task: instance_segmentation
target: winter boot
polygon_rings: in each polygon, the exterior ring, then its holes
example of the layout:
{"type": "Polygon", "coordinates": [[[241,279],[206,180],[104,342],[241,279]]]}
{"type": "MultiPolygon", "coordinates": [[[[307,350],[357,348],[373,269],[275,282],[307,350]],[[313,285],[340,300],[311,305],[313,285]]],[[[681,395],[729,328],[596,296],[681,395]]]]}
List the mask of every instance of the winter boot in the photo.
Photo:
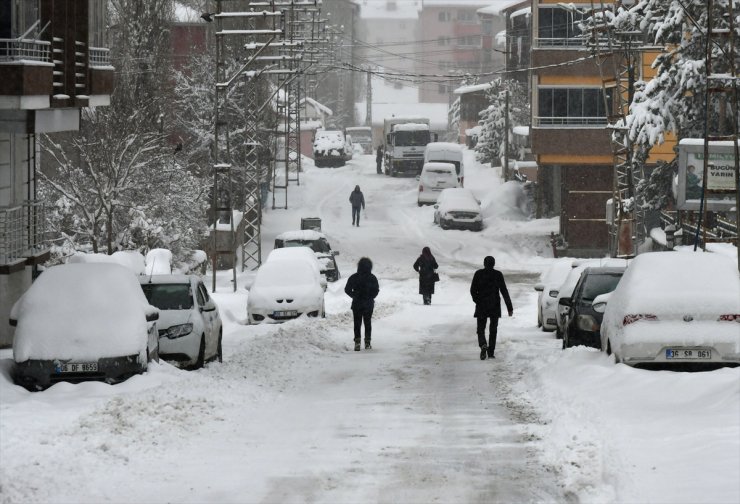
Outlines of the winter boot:
{"type": "Polygon", "coordinates": [[[372,349],[370,340],[366,340],[365,343],[365,349],[372,349]]]}
{"type": "Polygon", "coordinates": [[[480,358],[481,360],[485,360],[487,357],[487,347],[486,345],[482,345],[481,347],[480,358]]]}
{"type": "Polygon", "coordinates": [[[354,351],[360,351],[361,349],[360,344],[359,342],[355,342],[354,351]]]}

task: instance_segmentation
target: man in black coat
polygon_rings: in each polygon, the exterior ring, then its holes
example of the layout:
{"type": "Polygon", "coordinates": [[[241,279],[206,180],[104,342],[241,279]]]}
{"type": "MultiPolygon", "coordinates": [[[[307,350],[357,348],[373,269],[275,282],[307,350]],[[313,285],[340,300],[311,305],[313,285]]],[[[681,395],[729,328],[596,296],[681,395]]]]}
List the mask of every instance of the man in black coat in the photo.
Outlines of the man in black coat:
{"type": "Polygon", "coordinates": [[[501,316],[501,307],[500,296],[503,296],[510,318],[513,314],[513,306],[505,282],[503,274],[499,271],[494,269],[495,259],[491,256],[486,256],[484,260],[484,268],[476,271],[471,284],[470,291],[472,298],[476,305],[474,316],[477,320],[477,330],[478,342],[481,350],[480,359],[485,360],[487,356],[493,358],[496,344],[498,320],[501,316]],[[490,336],[488,346],[486,342],[485,331],[487,321],[490,317],[490,336]]]}
{"type": "Polygon", "coordinates": [[[383,151],[382,145],[378,145],[376,152],[376,166],[377,174],[382,174],[383,151]]]}
{"type": "Polygon", "coordinates": [[[358,261],[357,272],[351,275],[348,279],[345,288],[345,293],[352,298],[351,308],[353,313],[354,323],[354,351],[360,351],[361,333],[361,327],[364,321],[365,333],[365,349],[371,349],[371,333],[372,331],[371,320],[374,307],[374,300],[379,292],[379,287],[377,279],[372,273],[372,263],[369,258],[363,257],[358,261]]]}

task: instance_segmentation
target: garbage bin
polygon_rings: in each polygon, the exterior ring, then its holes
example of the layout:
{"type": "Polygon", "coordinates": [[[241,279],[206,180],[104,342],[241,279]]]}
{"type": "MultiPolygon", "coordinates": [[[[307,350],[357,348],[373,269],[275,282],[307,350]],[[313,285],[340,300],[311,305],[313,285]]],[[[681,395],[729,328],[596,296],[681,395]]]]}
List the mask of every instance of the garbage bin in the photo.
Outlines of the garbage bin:
{"type": "Polygon", "coordinates": [[[321,219],[316,217],[312,217],[308,218],[301,218],[301,230],[312,230],[321,231],[321,219]]]}

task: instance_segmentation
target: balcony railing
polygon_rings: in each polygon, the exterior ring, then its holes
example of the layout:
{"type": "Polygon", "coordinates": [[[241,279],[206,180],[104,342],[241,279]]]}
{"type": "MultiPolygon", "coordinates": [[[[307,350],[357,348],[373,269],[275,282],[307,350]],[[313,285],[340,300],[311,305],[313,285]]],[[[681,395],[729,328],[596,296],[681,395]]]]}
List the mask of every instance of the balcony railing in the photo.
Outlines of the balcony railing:
{"type": "Polygon", "coordinates": [[[554,127],[571,126],[580,127],[584,126],[593,127],[605,127],[607,124],[607,117],[534,117],[533,122],[533,126],[538,127],[554,127]]]}
{"type": "Polygon", "coordinates": [[[92,68],[109,67],[111,64],[110,53],[110,49],[108,48],[89,47],[88,51],[89,55],[89,66],[92,68]]]}
{"type": "Polygon", "coordinates": [[[0,39],[0,62],[9,62],[30,61],[46,63],[51,63],[51,44],[47,41],[31,39],[0,39]]]}
{"type": "Polygon", "coordinates": [[[0,265],[17,263],[26,258],[43,253],[48,247],[46,240],[46,216],[45,207],[42,202],[35,202],[27,201],[20,205],[12,207],[0,207],[0,265]]]}

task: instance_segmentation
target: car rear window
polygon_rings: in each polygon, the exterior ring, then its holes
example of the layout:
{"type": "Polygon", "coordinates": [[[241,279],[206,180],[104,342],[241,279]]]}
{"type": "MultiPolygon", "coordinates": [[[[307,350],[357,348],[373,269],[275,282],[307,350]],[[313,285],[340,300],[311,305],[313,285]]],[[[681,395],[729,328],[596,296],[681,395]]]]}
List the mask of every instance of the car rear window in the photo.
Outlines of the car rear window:
{"type": "Polygon", "coordinates": [[[191,309],[193,306],[193,299],[191,293],[189,284],[143,284],[142,288],[146,297],[150,304],[161,310],[178,310],[191,309]]]}
{"type": "Polygon", "coordinates": [[[584,301],[592,301],[596,296],[613,291],[616,287],[622,275],[616,273],[614,274],[606,274],[588,275],[584,282],[581,298],[584,301]]]}

